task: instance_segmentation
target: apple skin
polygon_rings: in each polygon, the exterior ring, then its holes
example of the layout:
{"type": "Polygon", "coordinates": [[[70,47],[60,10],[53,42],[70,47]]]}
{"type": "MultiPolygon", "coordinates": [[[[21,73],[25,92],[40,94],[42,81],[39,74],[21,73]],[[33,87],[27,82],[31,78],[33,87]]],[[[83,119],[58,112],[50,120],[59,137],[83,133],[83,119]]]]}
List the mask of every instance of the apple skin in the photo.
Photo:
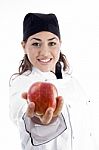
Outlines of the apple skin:
{"type": "Polygon", "coordinates": [[[35,104],[35,113],[38,115],[44,115],[45,112],[47,108],[52,107],[54,111],[56,107],[56,99],[58,95],[58,92],[55,86],[56,85],[51,84],[53,83],[43,82],[36,82],[32,84],[29,89],[27,95],[27,97],[30,102],[34,102],[35,104]]]}

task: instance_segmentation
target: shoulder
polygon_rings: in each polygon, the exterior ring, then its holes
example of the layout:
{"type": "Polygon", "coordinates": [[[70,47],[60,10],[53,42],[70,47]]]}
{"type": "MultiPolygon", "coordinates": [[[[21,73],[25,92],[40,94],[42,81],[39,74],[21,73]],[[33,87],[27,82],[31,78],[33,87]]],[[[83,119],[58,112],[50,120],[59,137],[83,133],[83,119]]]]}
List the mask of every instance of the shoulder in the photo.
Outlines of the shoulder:
{"type": "Polygon", "coordinates": [[[79,81],[76,77],[71,74],[69,74],[65,72],[63,72],[63,80],[66,80],[72,84],[72,86],[75,85],[73,86],[77,86],[81,88],[82,87],[79,81]]]}
{"type": "Polygon", "coordinates": [[[28,80],[31,73],[29,70],[27,71],[20,75],[18,74],[12,75],[10,79],[9,86],[10,87],[19,85],[18,86],[18,87],[23,86],[24,83],[27,83],[23,81],[27,81],[28,80]]]}
{"type": "Polygon", "coordinates": [[[74,76],[72,74],[68,74],[64,73],[63,78],[63,82],[65,89],[71,93],[71,96],[72,94],[75,98],[76,99],[77,97],[78,100],[85,101],[86,104],[88,100],[89,102],[89,98],[84,88],[81,84],[79,80],[74,76]]]}
{"type": "Polygon", "coordinates": [[[29,80],[30,82],[30,77],[29,77],[31,73],[29,75],[28,72],[23,73],[25,74],[20,75],[16,75],[11,78],[9,88],[9,92],[10,94],[14,94],[22,92],[27,91],[28,87],[30,83],[29,80]]]}

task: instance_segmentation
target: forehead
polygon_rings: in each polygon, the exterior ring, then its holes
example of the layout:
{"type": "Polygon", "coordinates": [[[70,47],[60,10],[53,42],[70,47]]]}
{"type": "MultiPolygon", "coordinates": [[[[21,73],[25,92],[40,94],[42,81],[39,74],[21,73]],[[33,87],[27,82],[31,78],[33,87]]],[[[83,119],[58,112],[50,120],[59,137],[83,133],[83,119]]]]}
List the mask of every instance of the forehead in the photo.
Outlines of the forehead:
{"type": "Polygon", "coordinates": [[[58,36],[57,36],[54,34],[50,32],[46,31],[41,31],[43,32],[39,32],[29,37],[28,40],[34,40],[32,39],[36,40],[34,39],[46,40],[50,40],[48,39],[53,40],[59,40],[58,36]]]}

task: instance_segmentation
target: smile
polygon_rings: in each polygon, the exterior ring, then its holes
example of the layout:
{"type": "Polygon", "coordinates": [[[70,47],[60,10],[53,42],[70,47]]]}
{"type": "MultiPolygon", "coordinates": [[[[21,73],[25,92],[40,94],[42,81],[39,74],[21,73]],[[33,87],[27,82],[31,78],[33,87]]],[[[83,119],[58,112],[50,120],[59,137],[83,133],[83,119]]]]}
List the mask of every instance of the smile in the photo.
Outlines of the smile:
{"type": "Polygon", "coordinates": [[[52,59],[52,58],[48,59],[38,59],[38,61],[45,64],[50,62],[52,59]]]}

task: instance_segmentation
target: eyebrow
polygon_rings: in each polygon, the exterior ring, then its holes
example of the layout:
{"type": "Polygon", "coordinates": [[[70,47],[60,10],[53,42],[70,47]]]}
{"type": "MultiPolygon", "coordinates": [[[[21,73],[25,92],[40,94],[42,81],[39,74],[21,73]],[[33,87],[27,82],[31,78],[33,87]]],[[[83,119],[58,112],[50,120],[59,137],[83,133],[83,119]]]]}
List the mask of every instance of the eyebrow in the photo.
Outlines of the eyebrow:
{"type": "Polygon", "coordinates": [[[34,40],[41,41],[41,39],[37,38],[31,38],[31,40],[36,39],[34,40]]]}
{"type": "Polygon", "coordinates": [[[57,41],[57,38],[55,37],[48,39],[48,41],[56,39],[57,41]]]}
{"type": "MultiPolygon", "coordinates": [[[[39,41],[43,41],[41,39],[37,38],[31,38],[31,40],[35,39],[35,40],[39,41]]],[[[58,38],[54,37],[47,40],[50,41],[55,39],[58,40],[56,39],[58,38]]]]}

